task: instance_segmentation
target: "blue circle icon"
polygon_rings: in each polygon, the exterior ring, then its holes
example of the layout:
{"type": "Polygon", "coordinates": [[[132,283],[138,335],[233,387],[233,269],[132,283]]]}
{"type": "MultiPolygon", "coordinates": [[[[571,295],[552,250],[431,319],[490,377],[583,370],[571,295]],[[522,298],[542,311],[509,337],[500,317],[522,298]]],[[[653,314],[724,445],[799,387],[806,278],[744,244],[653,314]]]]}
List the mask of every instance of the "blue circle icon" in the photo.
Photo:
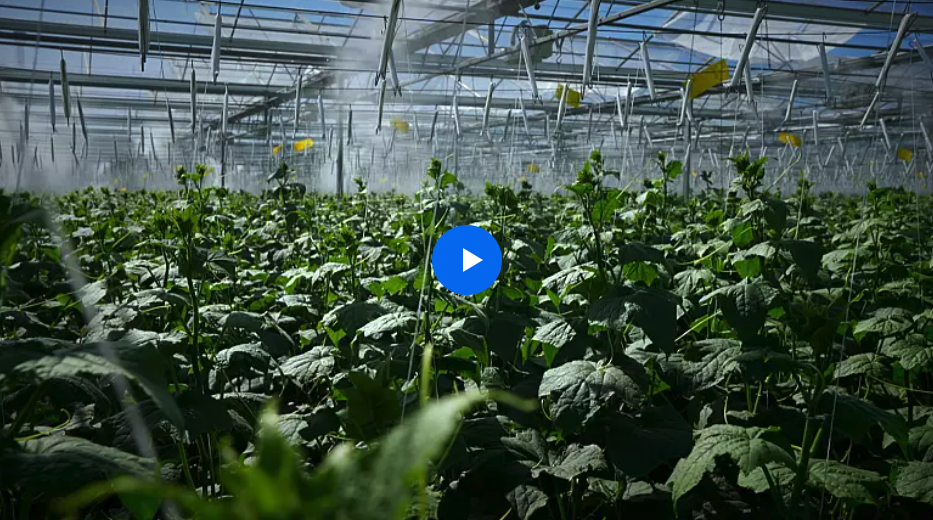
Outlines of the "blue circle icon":
{"type": "Polygon", "coordinates": [[[502,266],[502,255],[500,247],[494,237],[482,228],[471,225],[462,225],[449,230],[439,238],[433,250],[432,265],[436,277],[443,286],[454,293],[467,296],[479,293],[490,287],[498,277],[502,266]]]}

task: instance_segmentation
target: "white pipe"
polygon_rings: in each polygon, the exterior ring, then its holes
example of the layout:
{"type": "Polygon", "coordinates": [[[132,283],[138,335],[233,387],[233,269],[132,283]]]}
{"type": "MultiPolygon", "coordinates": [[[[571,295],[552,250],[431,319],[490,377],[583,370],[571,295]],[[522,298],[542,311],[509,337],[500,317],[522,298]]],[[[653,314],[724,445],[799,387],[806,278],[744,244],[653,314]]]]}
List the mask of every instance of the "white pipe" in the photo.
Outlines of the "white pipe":
{"type": "Polygon", "coordinates": [[[323,98],[321,93],[319,93],[317,101],[320,121],[322,128],[322,132],[321,134],[322,140],[328,140],[327,138],[326,123],[324,107],[323,98]]]}
{"type": "MultiPolygon", "coordinates": [[[[348,145],[352,144],[353,138],[353,116],[352,105],[348,106],[347,141],[348,145]]],[[[357,150],[357,155],[359,155],[359,150],[357,150]]]]}
{"type": "Polygon", "coordinates": [[[86,124],[82,106],[80,98],[76,98],[76,101],[78,110],[79,118],[82,130],[82,134],[84,138],[86,143],[88,142],[88,137],[86,124]]]}
{"type": "Polygon", "coordinates": [[[506,142],[510,134],[512,123],[512,109],[507,110],[507,114],[504,132],[500,142],[506,142]]]}
{"type": "Polygon", "coordinates": [[[588,21],[588,27],[585,56],[583,66],[583,78],[582,83],[583,93],[591,84],[592,70],[592,66],[598,29],[597,23],[599,15],[600,4],[600,0],[590,0],[590,13],[588,21]]]}
{"type": "MultiPolygon", "coordinates": [[[[228,86],[225,84],[224,94],[222,106],[221,127],[221,139],[226,140],[227,130],[228,109],[229,97],[228,86]]],[[[297,122],[296,124],[296,132],[297,130],[297,122]]]]}
{"type": "Polygon", "coordinates": [[[617,111],[617,116],[620,128],[624,130],[627,122],[626,113],[622,106],[622,93],[621,87],[617,89],[616,107],[617,111]]]}
{"type": "Polygon", "coordinates": [[[384,111],[384,107],[386,88],[386,82],[383,78],[379,87],[378,107],[377,116],[377,122],[375,131],[376,135],[380,133],[381,127],[384,111]]]}
{"type": "Polygon", "coordinates": [[[656,99],[656,92],[653,77],[648,49],[646,40],[640,43],[640,49],[642,60],[643,68],[650,98],[652,101],[656,99]]]}
{"type": "Polygon", "coordinates": [[[220,10],[220,6],[218,6],[218,10],[215,18],[211,58],[211,72],[212,82],[215,83],[220,72],[221,42],[222,42],[222,15],[220,10]]]}
{"type": "Polygon", "coordinates": [[[527,40],[530,36],[529,33],[530,29],[523,28],[519,37],[522,57],[525,64],[526,71],[532,93],[532,97],[533,101],[537,101],[539,97],[535,76],[534,66],[531,57],[530,47],[527,40]]]}
{"type": "Polygon", "coordinates": [[[795,100],[798,87],[799,80],[795,79],[792,85],[787,108],[786,110],[784,119],[782,123],[782,126],[787,124],[791,117],[793,107],[795,100]]]}
{"type": "Polygon", "coordinates": [[[591,140],[592,135],[593,117],[593,110],[591,106],[588,111],[587,137],[587,141],[591,140]]]}
{"type": "Polygon", "coordinates": [[[386,30],[380,57],[380,63],[376,78],[376,86],[380,79],[386,80],[386,71],[395,35],[398,16],[401,0],[392,0],[387,21],[386,30]]]}
{"type": "Polygon", "coordinates": [[[885,142],[886,149],[889,153],[892,149],[892,146],[889,134],[888,133],[886,125],[884,118],[879,119],[882,134],[885,142]]]}
{"type": "Polygon", "coordinates": [[[392,88],[394,95],[398,96],[402,95],[401,91],[401,87],[396,64],[394,57],[394,53],[390,49],[388,65],[389,72],[389,76],[392,82],[392,88]]]}
{"type": "Polygon", "coordinates": [[[166,95],[165,100],[168,117],[171,138],[171,142],[174,143],[175,141],[175,128],[174,121],[170,104],[167,96],[166,95]]]}
{"type": "Polygon", "coordinates": [[[685,87],[684,103],[685,109],[685,114],[688,121],[692,123],[694,122],[693,105],[693,99],[690,95],[693,80],[689,79],[685,87]]]}
{"type": "MultiPolygon", "coordinates": [[[[299,71],[297,82],[295,97],[294,121],[293,134],[293,139],[297,139],[300,123],[300,118],[302,93],[303,79],[301,72],[299,71]]],[[[226,95],[227,89],[225,85],[225,104],[226,102],[226,95]]]]}
{"type": "Polygon", "coordinates": [[[876,104],[880,97],[881,93],[880,91],[876,91],[860,123],[859,128],[863,128],[867,122],[870,115],[875,107],[876,104]]]}
{"type": "Polygon", "coordinates": [[[903,39],[907,31],[917,17],[916,13],[911,12],[902,17],[897,34],[889,50],[884,64],[876,81],[875,86],[879,91],[884,89],[889,71],[895,57],[900,48],[903,39]]]}
{"type": "Polygon", "coordinates": [[[492,98],[496,85],[491,79],[487,91],[482,121],[482,126],[480,135],[485,135],[488,139],[489,135],[489,131],[488,127],[492,98]]]}
{"type": "Polygon", "coordinates": [[[556,124],[555,133],[560,133],[561,126],[566,108],[567,99],[569,90],[569,85],[564,85],[559,102],[558,111],[556,117],[556,124]]]}
{"type": "Polygon", "coordinates": [[[919,124],[928,152],[933,157],[933,142],[923,121],[921,120],[919,124]]]}
{"type": "Polygon", "coordinates": [[[747,101],[754,114],[755,114],[757,118],[757,106],[755,102],[754,93],[754,88],[753,88],[751,72],[750,68],[746,66],[744,74],[746,90],[747,101]]]}
{"type": "Polygon", "coordinates": [[[458,100],[458,96],[455,89],[452,105],[452,113],[455,126],[455,131],[458,138],[461,136],[461,129],[459,115],[458,100]]]}
{"type": "Polygon", "coordinates": [[[50,73],[49,84],[49,115],[52,132],[55,133],[56,131],[56,122],[57,118],[55,102],[55,97],[54,82],[52,77],[50,73]]]}
{"type": "Polygon", "coordinates": [[[150,28],[149,13],[149,4],[148,0],[138,0],[138,39],[141,62],[141,69],[145,71],[145,67],[149,46],[149,32],[150,28]]]}
{"type": "Polygon", "coordinates": [[[61,85],[63,106],[63,110],[65,115],[67,124],[71,124],[71,106],[70,87],[65,59],[61,58],[60,63],[61,85]]]}
{"type": "Polygon", "coordinates": [[[928,67],[932,78],[933,78],[933,61],[929,55],[926,49],[919,40],[919,36],[915,33],[912,44],[919,54],[922,60],[928,67]]]}
{"type": "Polygon", "coordinates": [[[831,99],[833,97],[833,93],[830,73],[826,48],[824,43],[820,43],[818,47],[822,70],[823,72],[824,85],[827,99],[831,99]]]}
{"type": "Polygon", "coordinates": [[[819,118],[819,110],[813,110],[812,113],[813,137],[813,142],[815,147],[819,147],[819,138],[818,134],[819,118]]]}
{"type": "Polygon", "coordinates": [[[763,20],[767,11],[767,7],[765,6],[756,9],[750,29],[747,34],[744,48],[737,65],[730,83],[729,88],[737,88],[739,83],[744,76],[750,54],[756,38],[759,27],[763,20]]]}
{"type": "Polygon", "coordinates": [[[192,68],[190,78],[190,99],[191,106],[190,106],[192,122],[191,123],[191,128],[193,132],[196,128],[197,116],[197,87],[196,72],[194,68],[192,68]]]}
{"type": "Polygon", "coordinates": [[[688,94],[688,90],[685,88],[681,88],[681,105],[678,118],[676,125],[678,128],[682,126],[685,120],[686,116],[686,101],[688,94]]]}
{"type": "Polygon", "coordinates": [[[530,137],[530,128],[529,128],[527,112],[524,105],[520,93],[518,100],[522,116],[522,118],[526,135],[530,137]]]}

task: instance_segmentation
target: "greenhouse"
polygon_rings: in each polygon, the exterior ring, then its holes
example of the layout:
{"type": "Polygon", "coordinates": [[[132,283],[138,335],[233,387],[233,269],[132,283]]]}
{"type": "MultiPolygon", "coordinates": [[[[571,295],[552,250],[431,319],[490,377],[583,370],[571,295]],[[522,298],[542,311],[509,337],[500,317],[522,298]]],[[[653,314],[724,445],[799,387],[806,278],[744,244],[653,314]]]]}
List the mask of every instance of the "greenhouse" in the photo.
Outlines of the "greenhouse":
{"type": "Polygon", "coordinates": [[[933,26],[933,0],[0,0],[0,520],[40,518],[574,520],[621,518],[933,518],[933,26]]]}

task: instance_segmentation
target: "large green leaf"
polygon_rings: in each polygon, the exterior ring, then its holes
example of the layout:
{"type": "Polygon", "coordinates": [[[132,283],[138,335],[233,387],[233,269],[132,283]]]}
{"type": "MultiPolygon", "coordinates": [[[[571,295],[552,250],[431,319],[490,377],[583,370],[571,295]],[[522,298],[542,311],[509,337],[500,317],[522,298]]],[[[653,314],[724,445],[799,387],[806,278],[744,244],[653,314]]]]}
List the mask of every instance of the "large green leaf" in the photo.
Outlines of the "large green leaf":
{"type": "Polygon", "coordinates": [[[755,427],[749,428],[733,425],[722,424],[714,425],[699,432],[694,448],[687,457],[679,462],[669,480],[672,485],[672,497],[676,506],[677,500],[698,485],[706,474],[714,469],[717,457],[727,456],[735,462],[741,472],[747,474],[759,467],[771,462],[779,462],[786,466],[794,466],[794,459],[784,449],[761,436],[768,430],[755,427]]]}
{"type": "Polygon", "coordinates": [[[323,378],[330,376],[334,371],[336,362],[331,350],[326,347],[315,347],[310,350],[301,354],[288,358],[280,367],[281,373],[302,387],[308,387],[323,378]]]}
{"type": "Polygon", "coordinates": [[[650,289],[631,289],[626,286],[614,289],[611,294],[593,303],[590,307],[588,317],[591,323],[620,331],[625,329],[629,322],[641,328],[656,347],[665,352],[673,352],[677,329],[677,297],[669,292],[650,289]]]}
{"type": "Polygon", "coordinates": [[[895,359],[907,370],[912,370],[916,368],[926,368],[930,367],[933,360],[933,348],[930,347],[930,342],[923,336],[919,334],[909,334],[902,337],[893,337],[885,338],[881,344],[881,351],[882,353],[895,359]]]}
{"type": "Polygon", "coordinates": [[[772,306],[778,295],[778,291],[761,281],[744,280],[743,282],[717,290],[700,300],[702,304],[716,297],[727,320],[742,340],[749,340],[754,338],[763,325],[772,306]]]}
{"type": "Polygon", "coordinates": [[[927,462],[909,462],[907,465],[898,469],[895,485],[896,492],[901,496],[915,499],[925,503],[933,505],[933,463],[927,462]]]}
{"type": "Polygon", "coordinates": [[[152,345],[134,345],[121,341],[75,346],[70,343],[47,340],[16,340],[0,342],[0,384],[9,379],[24,380],[36,383],[68,376],[80,376],[89,377],[115,375],[123,376],[137,382],[140,386],[159,406],[168,419],[179,428],[183,427],[182,415],[167,389],[165,361],[152,345]]]}
{"type": "Polygon", "coordinates": [[[0,488],[16,489],[22,497],[60,497],[75,491],[88,484],[124,475],[145,478],[155,476],[155,465],[152,461],[109,447],[100,445],[81,438],[61,435],[45,437],[21,443],[16,450],[3,452],[0,456],[0,488]]]}
{"type": "Polygon", "coordinates": [[[817,460],[810,464],[808,476],[808,483],[813,486],[824,489],[835,497],[862,503],[874,503],[879,492],[884,489],[885,481],[884,477],[875,472],[856,468],[831,460],[817,460]]]}
{"type": "Polygon", "coordinates": [[[877,424],[899,442],[906,443],[908,438],[908,429],[906,421],[893,412],[883,410],[871,402],[845,393],[840,390],[829,390],[822,395],[819,405],[821,412],[833,415],[833,428],[843,435],[857,439],[863,437],[873,425],[877,424]]]}
{"type": "Polygon", "coordinates": [[[613,415],[609,420],[606,447],[609,461],[627,476],[638,477],[644,476],[661,464],[671,459],[685,457],[690,453],[693,443],[691,426],[670,406],[646,408],[636,417],[624,414],[613,415]]]}
{"type": "Polygon", "coordinates": [[[577,360],[546,371],[538,389],[538,397],[550,398],[550,408],[551,418],[559,425],[567,429],[574,429],[594,415],[601,407],[615,397],[632,406],[638,405],[643,397],[649,381],[643,367],[627,358],[620,366],[577,360]]]}

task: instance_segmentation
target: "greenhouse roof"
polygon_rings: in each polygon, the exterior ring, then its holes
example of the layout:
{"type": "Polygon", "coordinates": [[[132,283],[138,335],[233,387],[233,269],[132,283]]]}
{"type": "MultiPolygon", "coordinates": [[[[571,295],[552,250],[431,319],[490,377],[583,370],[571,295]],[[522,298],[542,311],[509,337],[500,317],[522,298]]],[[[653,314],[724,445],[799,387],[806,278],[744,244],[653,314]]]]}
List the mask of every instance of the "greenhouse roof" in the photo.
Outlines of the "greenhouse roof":
{"type": "Polygon", "coordinates": [[[379,80],[392,2],[323,1],[47,0],[2,0],[0,10],[0,77],[5,125],[0,128],[0,143],[32,166],[71,155],[85,184],[122,170],[153,170],[170,163],[209,162],[227,170],[264,170],[280,157],[334,169],[334,149],[346,146],[357,170],[373,170],[379,161],[405,167],[430,155],[445,157],[479,172],[489,162],[518,175],[529,161],[559,173],[596,147],[611,148],[607,156],[629,170],[644,164],[645,150],[708,157],[708,168],[739,144],[761,155],[790,147],[786,133],[813,144],[800,151],[804,161],[837,153],[837,160],[871,147],[848,146],[852,140],[884,145],[879,153],[896,156],[900,147],[919,154],[927,147],[925,119],[933,99],[933,65],[926,62],[933,46],[933,2],[673,0],[599,2],[596,16],[590,16],[591,4],[577,0],[480,0],[400,1],[384,80],[379,80]],[[66,67],[72,102],[81,105],[76,122],[63,118],[62,67],[66,67]],[[733,80],[756,19],[745,75],[733,80]],[[139,36],[142,24],[148,34],[143,54],[139,36]],[[890,56],[890,69],[880,87],[879,76],[890,56]],[[686,104],[683,89],[690,80],[691,94],[686,104]],[[142,4],[149,20],[139,17],[142,4]]]}

